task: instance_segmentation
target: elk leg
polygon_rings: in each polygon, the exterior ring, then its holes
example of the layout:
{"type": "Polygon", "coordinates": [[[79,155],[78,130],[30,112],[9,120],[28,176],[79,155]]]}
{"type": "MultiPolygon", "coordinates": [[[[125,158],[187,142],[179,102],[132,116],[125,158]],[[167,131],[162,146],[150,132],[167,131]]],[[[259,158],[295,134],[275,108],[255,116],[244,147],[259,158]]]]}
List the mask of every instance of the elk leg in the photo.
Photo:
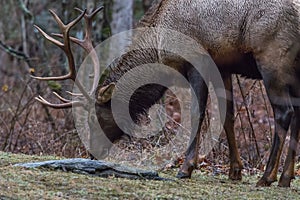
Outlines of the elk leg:
{"type": "Polygon", "coordinates": [[[299,84],[299,80],[298,83],[294,84],[294,88],[292,87],[290,93],[291,91],[291,96],[293,96],[292,103],[294,106],[294,114],[292,122],[290,127],[291,133],[290,141],[289,146],[288,153],[285,162],[284,168],[280,178],[278,186],[283,187],[290,187],[291,180],[295,178],[294,174],[295,160],[297,148],[298,140],[299,142],[300,130],[300,106],[298,105],[299,97],[300,97],[299,90],[297,87],[299,84]]]}
{"type": "Polygon", "coordinates": [[[242,176],[241,171],[243,167],[240,157],[235,137],[234,128],[234,116],[233,99],[232,82],[231,75],[227,75],[229,76],[223,77],[225,89],[226,89],[226,93],[227,109],[225,122],[224,127],[226,134],[229,147],[230,166],[229,179],[234,180],[241,180],[242,176]]]}
{"type": "Polygon", "coordinates": [[[261,179],[257,182],[257,186],[269,186],[277,180],[277,173],[281,154],[288,129],[290,124],[291,118],[293,114],[293,108],[290,103],[288,88],[280,81],[276,81],[279,77],[273,75],[277,72],[273,73],[269,71],[267,73],[263,70],[261,71],[266,89],[269,98],[273,109],[275,121],[275,132],[270,156],[267,165],[266,169],[261,179]]]}
{"type": "Polygon", "coordinates": [[[190,178],[193,170],[194,170],[197,164],[198,154],[199,151],[200,133],[202,122],[205,116],[205,112],[208,94],[208,90],[207,86],[199,73],[196,69],[192,68],[187,73],[188,79],[195,93],[196,97],[192,98],[191,113],[191,119],[192,131],[190,141],[190,143],[186,152],[186,157],[184,162],[182,166],[177,175],[177,178],[190,178]]]}
{"type": "Polygon", "coordinates": [[[274,114],[275,118],[275,133],[271,150],[271,153],[268,161],[267,166],[262,178],[258,181],[257,186],[269,186],[274,182],[277,180],[277,173],[281,154],[286,136],[287,130],[289,126],[290,118],[291,120],[292,111],[291,107],[285,106],[277,106],[273,105],[274,114]]]}
{"type": "Polygon", "coordinates": [[[280,178],[279,183],[278,185],[281,187],[290,187],[291,180],[295,178],[294,173],[295,160],[297,148],[297,144],[299,140],[299,132],[300,130],[299,115],[300,117],[299,108],[293,118],[291,126],[291,135],[288,152],[285,162],[284,168],[280,178]]]}

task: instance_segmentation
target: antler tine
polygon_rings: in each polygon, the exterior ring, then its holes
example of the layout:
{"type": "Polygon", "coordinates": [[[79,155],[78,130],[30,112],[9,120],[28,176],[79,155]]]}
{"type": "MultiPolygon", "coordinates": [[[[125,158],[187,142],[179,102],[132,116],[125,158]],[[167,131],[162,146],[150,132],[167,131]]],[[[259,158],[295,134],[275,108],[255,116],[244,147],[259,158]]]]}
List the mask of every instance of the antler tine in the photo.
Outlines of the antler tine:
{"type": "MultiPolygon", "coordinates": [[[[64,44],[50,36],[39,27],[40,26],[34,25],[35,28],[48,40],[59,47],[63,50],[64,50],[64,44]]],[[[70,78],[70,74],[66,74],[68,75],[65,75],[57,77],[41,77],[29,75],[33,78],[39,80],[46,81],[55,80],[53,81],[60,80],[65,80],[70,78]]]]}
{"type": "MultiPolygon", "coordinates": [[[[104,6],[100,6],[99,8],[95,9],[92,13],[88,14],[85,15],[85,17],[92,19],[96,14],[102,10],[103,10],[104,6]]],[[[73,8],[76,10],[80,12],[83,12],[83,10],[80,10],[82,9],[75,7],[77,8],[73,8]]]]}
{"type": "Polygon", "coordinates": [[[65,32],[68,33],[71,28],[75,25],[83,18],[86,13],[86,9],[82,11],[81,15],[80,15],[75,19],[69,23],[68,24],[64,24],[58,16],[53,10],[49,9],[49,11],[54,18],[57,23],[59,26],[62,32],[65,33],[65,32]]]}
{"type": "MultiPolygon", "coordinates": [[[[83,41],[79,39],[71,36],[70,35],[69,39],[76,44],[80,45],[81,47],[81,44],[79,44],[83,41]]],[[[55,33],[51,33],[51,35],[61,38],[63,38],[63,35],[61,34],[55,33]]]]}
{"type": "Polygon", "coordinates": [[[71,91],[66,91],[66,93],[68,93],[70,95],[79,97],[84,96],[82,94],[70,92],[71,91]]]}
{"type": "Polygon", "coordinates": [[[69,108],[74,107],[82,107],[85,105],[81,102],[77,101],[72,101],[71,103],[71,101],[67,103],[57,104],[53,104],[44,99],[42,96],[38,96],[40,97],[36,97],[35,99],[44,105],[48,106],[55,109],[69,108]]]}
{"type": "Polygon", "coordinates": [[[34,25],[35,28],[48,40],[61,48],[63,48],[64,44],[50,36],[39,27],[40,26],[34,25]]]}
{"type": "Polygon", "coordinates": [[[70,103],[71,101],[67,99],[66,99],[58,94],[59,93],[53,92],[54,95],[60,100],[65,103],[70,103]]]}

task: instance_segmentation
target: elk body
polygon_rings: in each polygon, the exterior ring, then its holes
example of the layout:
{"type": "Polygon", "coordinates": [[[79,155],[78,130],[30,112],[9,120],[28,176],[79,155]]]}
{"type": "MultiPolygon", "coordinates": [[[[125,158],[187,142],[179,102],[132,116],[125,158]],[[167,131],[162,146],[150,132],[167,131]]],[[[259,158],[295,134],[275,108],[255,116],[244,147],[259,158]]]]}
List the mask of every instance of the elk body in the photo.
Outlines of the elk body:
{"type": "MultiPolygon", "coordinates": [[[[221,73],[224,84],[228,92],[226,120],[224,126],[229,144],[230,158],[230,167],[229,178],[235,180],[241,180],[242,163],[238,152],[233,129],[233,113],[231,74],[240,74],[252,78],[263,79],[274,112],[275,122],[275,134],[270,156],[263,176],[256,185],[261,186],[267,186],[276,181],[280,157],[287,132],[293,117],[294,121],[291,130],[291,140],[283,172],[279,181],[280,186],[288,187],[294,176],[294,167],[297,143],[299,138],[300,122],[299,100],[300,94],[300,65],[299,61],[300,51],[300,20],[300,0],[258,0],[254,1],[230,0],[163,0],[157,4],[153,5],[138,25],[138,27],[151,27],[171,29],[182,33],[196,40],[209,54],[221,73]]],[[[119,139],[124,133],[115,123],[111,109],[111,98],[115,89],[115,85],[122,76],[132,69],[148,63],[160,63],[168,65],[186,77],[196,94],[196,99],[192,99],[192,104],[198,104],[200,115],[200,119],[191,123],[199,123],[196,137],[192,138],[186,154],[186,159],[178,174],[179,178],[189,178],[197,162],[200,128],[204,117],[208,93],[208,89],[204,79],[192,65],[180,57],[155,49],[142,49],[137,51],[130,51],[122,56],[108,68],[109,72],[101,83],[92,85],[95,89],[95,95],[88,98],[95,98],[96,115],[100,124],[108,138],[112,141],[119,139]]],[[[147,112],[150,107],[162,97],[167,88],[154,84],[139,88],[133,95],[129,103],[130,114],[134,121],[138,121],[138,116],[147,112]]],[[[60,108],[61,106],[51,104],[42,98],[38,99],[49,106],[60,108]]],[[[143,35],[137,35],[132,41],[139,41],[143,35]]],[[[191,111],[192,119],[199,114],[191,111]]],[[[68,35],[65,33],[65,41],[68,41],[68,35]]],[[[70,107],[75,102],[67,102],[70,107]]],[[[74,43],[81,44],[73,38],[74,43]]]]}

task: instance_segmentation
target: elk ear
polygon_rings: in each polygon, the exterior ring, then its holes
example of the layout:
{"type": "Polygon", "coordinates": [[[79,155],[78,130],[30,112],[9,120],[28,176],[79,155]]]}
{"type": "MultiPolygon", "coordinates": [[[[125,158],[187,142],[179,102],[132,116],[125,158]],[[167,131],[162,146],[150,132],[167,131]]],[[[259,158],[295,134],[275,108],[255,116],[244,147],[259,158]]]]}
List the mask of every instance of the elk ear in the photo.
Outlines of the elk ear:
{"type": "Polygon", "coordinates": [[[115,89],[115,83],[110,83],[110,84],[99,89],[97,97],[97,101],[100,103],[106,103],[111,100],[113,93],[115,89]]]}

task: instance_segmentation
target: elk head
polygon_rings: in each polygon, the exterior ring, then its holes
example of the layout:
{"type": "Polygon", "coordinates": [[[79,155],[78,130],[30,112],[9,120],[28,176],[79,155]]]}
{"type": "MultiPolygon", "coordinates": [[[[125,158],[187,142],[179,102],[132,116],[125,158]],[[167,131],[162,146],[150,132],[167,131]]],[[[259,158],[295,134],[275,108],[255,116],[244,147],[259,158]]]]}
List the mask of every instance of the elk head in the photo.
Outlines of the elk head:
{"type": "Polygon", "coordinates": [[[111,147],[111,143],[120,138],[124,134],[116,124],[113,118],[110,103],[114,88],[114,84],[112,83],[106,86],[97,88],[99,80],[100,74],[100,66],[97,54],[93,47],[91,38],[92,20],[97,13],[104,8],[100,7],[89,14],[87,14],[86,10],[75,9],[81,12],[80,16],[79,16],[68,24],[64,24],[54,11],[49,10],[56,21],[62,33],[60,34],[51,34],[54,36],[62,38],[63,42],[56,39],[46,33],[39,27],[35,26],[42,35],[48,40],[63,50],[67,57],[69,70],[68,74],[62,76],[46,77],[39,77],[31,76],[35,79],[43,81],[57,81],[71,79],[77,87],[81,94],[75,94],[67,91],[71,95],[76,96],[77,100],[69,100],[54,92],[54,95],[63,103],[57,104],[51,103],[41,96],[36,97],[36,100],[47,106],[56,109],[70,108],[79,107],[83,108],[89,112],[89,118],[88,120],[91,137],[89,143],[93,146],[89,148],[102,148],[101,156],[111,147]],[[92,60],[94,73],[93,78],[93,83],[91,88],[88,92],[80,81],[76,79],[77,75],[73,53],[70,46],[71,42],[75,43],[84,49],[90,56],[92,60]],[[70,30],[84,17],[86,26],[85,32],[85,36],[83,40],[69,36],[70,30]],[[93,134],[99,131],[99,126],[96,125],[99,123],[106,137],[105,139],[102,134],[93,134]],[[95,107],[94,111],[90,111],[92,107],[95,107]],[[96,98],[94,97],[96,89],[97,89],[96,98]],[[93,135],[97,135],[97,137],[92,137],[93,135]],[[104,141],[96,141],[100,139],[104,141]]]}

